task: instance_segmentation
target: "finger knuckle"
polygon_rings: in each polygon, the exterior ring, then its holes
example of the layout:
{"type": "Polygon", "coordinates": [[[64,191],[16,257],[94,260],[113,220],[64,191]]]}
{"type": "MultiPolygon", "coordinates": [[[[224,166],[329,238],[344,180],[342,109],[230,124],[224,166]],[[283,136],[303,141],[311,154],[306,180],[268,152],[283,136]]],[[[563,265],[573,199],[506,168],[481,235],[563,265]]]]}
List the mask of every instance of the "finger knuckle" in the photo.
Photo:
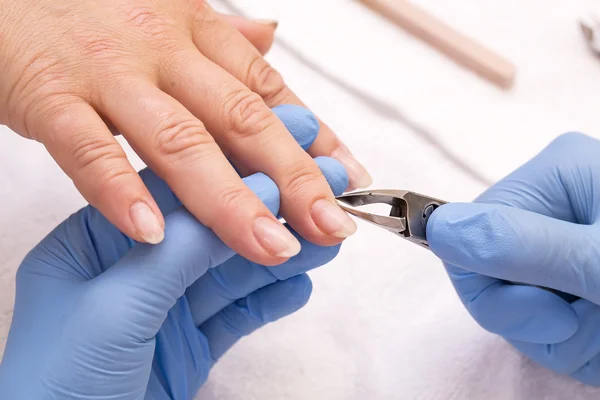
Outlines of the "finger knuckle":
{"type": "Polygon", "coordinates": [[[133,173],[129,166],[126,155],[120,145],[109,137],[108,141],[104,135],[94,132],[90,132],[83,128],[76,139],[71,146],[69,153],[76,169],[76,173],[81,179],[92,180],[94,183],[91,195],[91,201],[100,197],[107,193],[113,193],[129,183],[129,179],[133,173]]]}
{"type": "Polygon", "coordinates": [[[128,161],[125,156],[122,157],[114,155],[103,159],[107,162],[96,176],[98,177],[91,176],[95,183],[91,190],[90,202],[93,206],[97,206],[115,193],[120,193],[131,185],[133,179],[137,179],[137,175],[126,166],[128,161]]]}
{"type": "Polygon", "coordinates": [[[240,138],[252,137],[260,133],[264,132],[277,121],[272,112],[264,103],[262,99],[258,94],[246,89],[242,89],[231,93],[225,100],[225,104],[223,108],[224,114],[225,125],[240,138]]]}
{"type": "Polygon", "coordinates": [[[44,120],[47,128],[44,142],[51,142],[59,140],[66,132],[75,132],[78,136],[82,130],[78,128],[80,124],[77,118],[69,111],[66,103],[57,98],[55,102],[51,97],[49,99],[40,104],[35,111],[39,119],[44,120]]]}
{"type": "Polygon", "coordinates": [[[249,64],[248,73],[247,73],[250,84],[250,88],[260,95],[266,103],[278,103],[284,96],[286,89],[285,83],[281,74],[275,69],[262,57],[257,57],[249,64]]]}
{"type": "Polygon", "coordinates": [[[45,143],[49,141],[56,140],[58,135],[63,135],[67,129],[72,130],[72,126],[75,122],[74,116],[69,113],[68,110],[73,101],[69,96],[65,96],[59,93],[41,93],[37,99],[27,103],[22,110],[23,121],[23,125],[29,137],[35,140],[45,143]]]}
{"type": "Polygon", "coordinates": [[[247,207],[247,206],[252,199],[250,194],[247,188],[242,185],[235,185],[233,184],[221,190],[218,194],[218,203],[222,209],[226,212],[232,210],[238,210],[242,207],[247,207]]]}
{"type": "Polygon", "coordinates": [[[191,161],[198,160],[207,155],[207,153],[215,144],[214,140],[203,125],[199,120],[175,114],[165,118],[161,118],[160,124],[155,128],[155,132],[152,134],[158,154],[169,159],[179,161],[191,161]]]}
{"type": "Polygon", "coordinates": [[[311,162],[306,162],[302,161],[296,163],[289,171],[286,175],[288,177],[288,181],[285,192],[290,196],[299,196],[309,191],[309,188],[313,186],[323,178],[322,174],[318,168],[311,162]]]}
{"type": "Polygon", "coordinates": [[[61,60],[41,55],[36,55],[23,68],[19,78],[12,85],[7,92],[5,104],[7,105],[7,113],[10,117],[11,125],[19,126],[20,130],[28,130],[28,122],[31,118],[43,114],[39,117],[52,115],[64,105],[62,93],[68,90],[69,86],[66,82],[68,75],[60,65],[61,60]]]}
{"type": "Polygon", "coordinates": [[[84,170],[94,164],[103,163],[109,164],[111,160],[122,160],[126,157],[119,144],[113,140],[106,140],[105,136],[97,133],[88,131],[83,128],[77,135],[69,150],[69,154],[74,161],[77,169],[84,170]]]}
{"type": "Polygon", "coordinates": [[[127,186],[131,184],[131,179],[137,177],[131,168],[125,152],[115,140],[105,140],[104,136],[100,137],[97,133],[86,134],[85,130],[70,148],[70,154],[74,164],[72,174],[75,178],[75,184],[79,186],[84,181],[92,181],[93,185],[85,185],[87,188],[84,194],[91,204],[97,206],[101,200],[111,193],[117,193],[127,186]]]}
{"type": "Polygon", "coordinates": [[[164,35],[175,23],[168,16],[157,11],[156,7],[146,5],[146,3],[141,4],[135,1],[130,3],[124,11],[125,17],[125,24],[133,26],[147,38],[153,38],[164,35]]]}

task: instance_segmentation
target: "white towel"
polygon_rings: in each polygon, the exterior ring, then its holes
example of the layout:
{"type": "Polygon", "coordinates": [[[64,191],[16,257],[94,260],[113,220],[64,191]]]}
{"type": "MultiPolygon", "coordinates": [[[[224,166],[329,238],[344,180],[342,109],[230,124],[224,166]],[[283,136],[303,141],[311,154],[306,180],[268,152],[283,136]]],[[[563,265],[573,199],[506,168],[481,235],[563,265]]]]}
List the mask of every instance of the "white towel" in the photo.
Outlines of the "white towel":
{"type": "MultiPolygon", "coordinates": [[[[589,55],[578,30],[576,18],[584,2],[549,0],[418,1],[427,9],[511,59],[519,67],[515,90],[503,93],[356,3],[344,0],[318,1],[237,0],[234,5],[252,17],[280,19],[279,40],[268,59],[282,72],[288,84],[339,134],[375,177],[374,187],[407,188],[451,201],[470,200],[486,187],[482,180],[495,181],[535,154],[553,138],[566,130],[581,130],[600,137],[597,96],[600,91],[600,61],[589,55]]],[[[430,400],[467,399],[598,399],[600,391],[547,371],[527,360],[498,337],[482,330],[463,309],[438,260],[426,251],[374,227],[361,223],[357,234],[346,242],[338,258],[311,274],[314,284],[313,298],[303,310],[242,340],[217,364],[198,399],[326,400],[401,399],[430,400]]],[[[60,221],[85,203],[41,146],[6,131],[0,131],[0,183],[3,205],[0,212],[0,342],[4,343],[10,321],[14,291],[14,274],[23,255],[60,221]]],[[[221,2],[214,1],[216,8],[227,10],[221,2]]],[[[132,155],[136,167],[143,165],[132,155]]]]}

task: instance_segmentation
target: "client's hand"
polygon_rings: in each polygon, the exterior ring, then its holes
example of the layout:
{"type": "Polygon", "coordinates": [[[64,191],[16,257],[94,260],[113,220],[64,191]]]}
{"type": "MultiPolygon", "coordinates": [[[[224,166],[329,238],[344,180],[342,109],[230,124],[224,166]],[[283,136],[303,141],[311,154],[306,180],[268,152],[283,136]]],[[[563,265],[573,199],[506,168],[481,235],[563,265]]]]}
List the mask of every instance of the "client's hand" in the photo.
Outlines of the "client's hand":
{"type": "MultiPolygon", "coordinates": [[[[5,399],[190,399],[204,382],[214,362],[241,337],[302,307],[311,295],[311,282],[305,272],[329,261],[337,254],[340,246],[322,247],[310,243],[294,233],[303,246],[301,252],[281,266],[270,268],[255,264],[237,255],[182,207],[167,185],[148,169],[140,174],[166,218],[166,239],[158,245],[137,244],[122,234],[95,209],[88,206],[67,219],[29,253],[18,272],[15,311],[4,358],[0,367],[0,392],[5,399]]],[[[310,113],[298,107],[284,107],[274,110],[302,146],[306,149],[316,137],[318,126],[310,113]]],[[[279,211],[279,191],[274,182],[263,174],[254,174],[244,179],[245,184],[259,197],[275,216],[279,211]]],[[[348,184],[346,173],[340,163],[328,158],[315,159],[334,192],[339,194],[348,184]]]]}

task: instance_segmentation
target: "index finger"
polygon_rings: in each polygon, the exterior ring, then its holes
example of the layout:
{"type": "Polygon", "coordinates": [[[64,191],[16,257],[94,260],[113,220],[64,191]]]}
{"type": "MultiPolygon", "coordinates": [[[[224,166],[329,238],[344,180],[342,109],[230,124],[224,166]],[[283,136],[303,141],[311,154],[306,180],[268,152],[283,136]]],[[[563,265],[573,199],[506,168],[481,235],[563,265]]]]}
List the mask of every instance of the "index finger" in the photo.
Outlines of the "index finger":
{"type": "Polygon", "coordinates": [[[300,244],[244,183],[201,122],[182,105],[149,82],[128,77],[119,87],[119,92],[103,102],[105,114],[110,116],[115,125],[125,136],[139,155],[169,186],[190,212],[204,224],[213,230],[226,243],[237,252],[253,260],[271,265],[278,263],[298,253],[300,244]]]}
{"type": "MultiPolygon", "coordinates": [[[[281,76],[241,34],[222,20],[215,20],[210,30],[211,40],[206,40],[206,30],[198,26],[193,30],[193,39],[196,46],[205,56],[220,66],[244,84],[251,90],[261,96],[269,107],[284,104],[306,105],[294,94],[284,82],[281,76]],[[236,57],[229,56],[236,53],[236,57]]],[[[349,174],[349,188],[363,188],[369,186],[372,182],[372,178],[362,164],[358,162],[348,149],[328,126],[319,120],[321,128],[318,137],[309,150],[309,154],[314,157],[325,156],[335,158],[343,164],[349,174]]]]}

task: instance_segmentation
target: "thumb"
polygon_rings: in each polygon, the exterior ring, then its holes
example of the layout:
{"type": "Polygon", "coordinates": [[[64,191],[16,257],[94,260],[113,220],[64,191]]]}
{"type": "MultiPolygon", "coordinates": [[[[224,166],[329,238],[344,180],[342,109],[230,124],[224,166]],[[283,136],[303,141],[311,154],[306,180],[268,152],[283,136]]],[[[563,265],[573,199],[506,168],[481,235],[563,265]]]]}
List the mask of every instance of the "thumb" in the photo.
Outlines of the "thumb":
{"type": "Polygon", "coordinates": [[[445,205],[437,209],[430,218],[427,228],[427,236],[431,250],[445,262],[472,272],[509,281],[546,287],[569,293],[600,304],[600,269],[598,263],[600,252],[600,236],[596,227],[576,224],[555,219],[539,214],[503,205],[454,203],[445,205]]]}

